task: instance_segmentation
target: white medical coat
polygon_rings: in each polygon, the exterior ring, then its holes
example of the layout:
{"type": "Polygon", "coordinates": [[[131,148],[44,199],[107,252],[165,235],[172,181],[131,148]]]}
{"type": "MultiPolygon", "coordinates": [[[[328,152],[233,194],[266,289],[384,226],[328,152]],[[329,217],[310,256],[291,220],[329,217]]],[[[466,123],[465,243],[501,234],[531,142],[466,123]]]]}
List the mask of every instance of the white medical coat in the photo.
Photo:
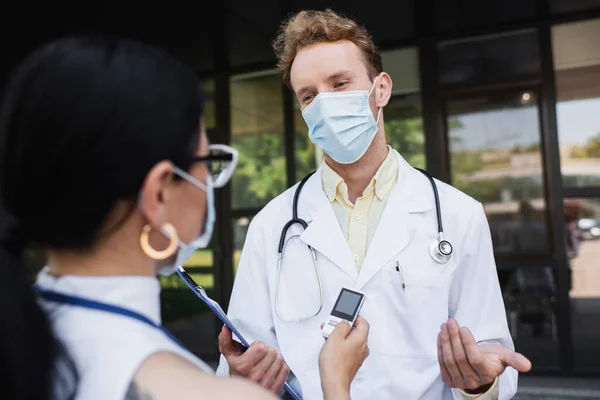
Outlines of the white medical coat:
{"type": "MultiPolygon", "coordinates": [[[[291,228],[287,236],[300,235],[286,247],[279,295],[280,309],[286,318],[294,318],[317,310],[319,305],[318,286],[307,245],[315,248],[324,291],[324,306],[316,317],[297,323],[281,322],[275,312],[275,293],[279,238],[284,226],[292,216],[292,201],[296,186],[274,199],[255,217],[249,227],[237,273],[228,312],[228,316],[248,341],[260,341],[279,350],[295,376],[290,383],[308,400],[322,399],[318,363],[318,355],[324,343],[319,326],[327,319],[342,286],[359,289],[367,293],[361,314],[370,324],[369,345],[370,353],[352,383],[351,396],[353,400],[463,399],[460,394],[443,384],[437,358],[437,338],[441,324],[451,317],[469,328],[478,342],[495,342],[514,349],[509,331],[495,264],[489,227],[481,203],[437,180],[443,219],[445,238],[453,244],[454,253],[448,264],[436,264],[429,255],[429,245],[437,236],[436,208],[431,183],[397,154],[399,166],[399,175],[367,252],[360,273],[356,268],[349,247],[322,186],[321,168],[306,182],[299,199],[298,213],[309,225],[304,232],[298,224],[291,228]],[[401,265],[403,280],[396,268],[396,261],[401,265]],[[402,279],[407,289],[402,291],[402,279]]],[[[510,399],[516,394],[518,373],[509,367],[500,377],[500,400],[510,399]]],[[[226,375],[230,370],[222,355],[217,374],[226,375]]]]}

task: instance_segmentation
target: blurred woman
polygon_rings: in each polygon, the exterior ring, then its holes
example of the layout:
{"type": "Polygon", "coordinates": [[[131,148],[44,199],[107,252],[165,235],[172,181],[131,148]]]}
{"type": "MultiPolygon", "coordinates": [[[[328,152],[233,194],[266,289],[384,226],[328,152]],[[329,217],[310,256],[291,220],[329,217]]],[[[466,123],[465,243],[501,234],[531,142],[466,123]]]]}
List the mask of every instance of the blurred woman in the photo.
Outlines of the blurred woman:
{"type": "MultiPolygon", "coordinates": [[[[227,183],[235,163],[216,169],[212,167],[232,160],[235,151],[225,146],[209,146],[202,122],[203,101],[194,72],[157,49],[140,43],[96,38],[63,39],[34,52],[18,68],[7,89],[0,116],[0,199],[3,209],[0,233],[1,303],[0,352],[4,397],[12,399],[39,399],[60,398],[116,400],[129,399],[232,398],[267,399],[272,395],[250,382],[214,377],[210,368],[181,345],[161,326],[159,273],[170,274],[196,250],[208,246],[214,221],[213,189],[227,183]],[[23,262],[23,249],[30,242],[47,250],[48,264],[39,274],[34,290],[26,278],[23,262]]],[[[362,319],[354,331],[343,325],[324,347],[321,360],[324,395],[329,399],[348,398],[349,383],[367,354],[366,340],[368,324],[362,319]]]]}

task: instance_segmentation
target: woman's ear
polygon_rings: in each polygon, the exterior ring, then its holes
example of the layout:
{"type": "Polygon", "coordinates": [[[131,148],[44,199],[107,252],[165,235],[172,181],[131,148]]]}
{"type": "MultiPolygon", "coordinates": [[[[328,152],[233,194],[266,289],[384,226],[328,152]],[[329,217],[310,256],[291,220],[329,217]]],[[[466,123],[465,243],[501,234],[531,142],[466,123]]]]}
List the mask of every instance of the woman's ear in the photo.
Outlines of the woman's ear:
{"type": "Polygon", "coordinates": [[[140,203],[141,210],[150,225],[154,229],[158,230],[164,223],[168,222],[167,202],[171,194],[171,184],[173,181],[173,164],[169,161],[161,161],[152,168],[147,174],[141,191],[140,199],[140,203]]]}
{"type": "Polygon", "coordinates": [[[379,108],[385,107],[388,103],[392,93],[392,89],[393,85],[391,77],[387,73],[383,72],[379,75],[377,80],[376,89],[376,106],[379,108]]]}

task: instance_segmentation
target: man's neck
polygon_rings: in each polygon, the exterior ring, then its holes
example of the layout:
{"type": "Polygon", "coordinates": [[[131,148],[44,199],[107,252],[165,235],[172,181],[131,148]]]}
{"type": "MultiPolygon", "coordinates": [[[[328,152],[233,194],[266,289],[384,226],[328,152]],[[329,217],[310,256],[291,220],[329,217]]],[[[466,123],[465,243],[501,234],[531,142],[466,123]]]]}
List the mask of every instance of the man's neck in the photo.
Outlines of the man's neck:
{"type": "Polygon", "coordinates": [[[376,174],[378,170],[388,156],[389,150],[384,140],[382,141],[373,142],[371,146],[360,160],[353,164],[341,164],[337,163],[327,156],[325,160],[330,167],[344,180],[348,188],[348,197],[351,202],[355,203],[356,199],[362,196],[364,191],[376,174]]]}

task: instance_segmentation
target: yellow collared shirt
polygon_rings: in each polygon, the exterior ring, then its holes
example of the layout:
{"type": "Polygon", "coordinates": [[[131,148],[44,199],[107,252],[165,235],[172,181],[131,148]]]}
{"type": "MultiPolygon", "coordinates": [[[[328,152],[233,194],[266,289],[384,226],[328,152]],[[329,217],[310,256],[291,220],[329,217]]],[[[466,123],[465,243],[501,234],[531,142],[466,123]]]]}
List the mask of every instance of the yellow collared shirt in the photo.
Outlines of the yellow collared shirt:
{"type": "Polygon", "coordinates": [[[323,188],[331,203],[336,216],[350,247],[355,266],[360,270],[369,245],[380,219],[392,188],[398,177],[398,162],[394,152],[389,148],[388,155],[369,184],[353,205],[348,196],[348,187],[341,177],[323,161],[323,167],[322,180],[323,188]]]}

